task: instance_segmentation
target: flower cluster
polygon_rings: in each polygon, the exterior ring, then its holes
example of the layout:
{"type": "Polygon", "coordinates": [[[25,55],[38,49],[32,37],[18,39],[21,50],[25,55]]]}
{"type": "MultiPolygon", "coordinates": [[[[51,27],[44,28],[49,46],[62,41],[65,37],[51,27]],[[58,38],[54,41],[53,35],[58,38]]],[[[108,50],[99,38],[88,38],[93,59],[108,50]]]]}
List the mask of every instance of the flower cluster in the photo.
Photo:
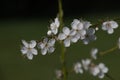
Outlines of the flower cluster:
{"type": "MultiPolygon", "coordinates": [[[[34,47],[37,45],[38,45],[38,49],[41,49],[41,53],[42,55],[46,55],[46,53],[53,53],[55,51],[55,47],[54,46],[56,41],[63,41],[65,47],[70,47],[71,43],[75,43],[79,41],[79,40],[83,41],[84,44],[88,44],[91,41],[93,41],[97,39],[97,37],[95,35],[95,29],[91,27],[92,25],[89,21],[85,21],[76,19],[74,19],[70,26],[71,26],[71,30],[69,27],[63,27],[61,32],[59,30],[60,23],[58,18],[54,18],[56,19],[51,23],[48,31],[47,34],[48,37],[46,37],[42,40],[40,42],[36,43],[37,42],[32,40],[29,45],[29,43],[28,43],[24,40],[22,40],[23,45],[24,45],[21,50],[21,51],[24,55],[25,53],[29,60],[33,59],[33,55],[31,54],[37,55],[38,52],[37,51],[34,47]],[[28,46],[32,44],[34,46],[28,46]],[[60,33],[58,33],[59,31],[60,33]]],[[[114,32],[113,28],[117,28],[118,26],[117,22],[113,21],[105,21],[107,22],[103,22],[102,27],[103,30],[107,30],[109,34],[112,34],[114,32]]],[[[93,51],[93,57],[96,58],[94,55],[96,54],[93,51]]]]}
{"type": "Polygon", "coordinates": [[[81,62],[82,63],[78,62],[75,64],[74,65],[74,69],[75,73],[78,73],[83,74],[84,71],[88,71],[90,73],[94,76],[98,76],[100,78],[104,78],[105,74],[108,72],[108,68],[103,64],[105,63],[99,63],[98,65],[94,64],[92,60],[93,59],[97,59],[97,55],[96,55],[98,51],[98,50],[99,49],[95,48],[91,50],[91,55],[92,59],[91,59],[89,59],[89,58],[81,61],[81,62]]]}
{"type": "MultiPolygon", "coordinates": [[[[24,41],[26,40],[22,40],[23,45],[21,49],[22,54],[26,56],[29,60],[31,60],[33,59],[33,55],[37,55],[38,53],[37,49],[40,49],[42,55],[46,55],[48,53],[53,53],[55,50],[55,44],[58,40],[58,42],[62,42],[64,45],[64,47],[70,47],[72,43],[78,43],[76,42],[81,41],[86,45],[90,43],[90,42],[96,40],[97,38],[95,34],[98,30],[99,28],[97,27],[94,29],[92,24],[88,21],[78,20],[79,19],[74,19],[70,25],[70,27],[63,26],[61,31],[59,31],[60,23],[59,18],[55,18],[53,22],[51,23],[47,32],[47,36],[42,39],[39,41],[32,40],[29,42],[24,41]]],[[[98,56],[97,57],[98,51],[98,49],[97,48],[93,48],[91,51],[91,57],[86,59],[84,59],[80,62],[75,63],[74,66],[73,70],[78,74],[78,73],[83,74],[85,70],[86,71],[87,71],[94,76],[98,76],[100,78],[104,78],[105,74],[108,72],[108,68],[106,67],[104,63],[102,63],[96,64],[92,61],[97,60],[98,56]]],[[[112,34],[114,31],[114,29],[118,27],[118,26],[117,22],[113,21],[107,21],[102,23],[101,29],[108,32],[108,34],[112,34]]],[[[56,75],[57,79],[61,79],[61,76],[62,78],[64,74],[63,74],[62,70],[56,70],[56,75]]],[[[118,41],[118,46],[117,46],[120,50],[120,37],[118,41]]]]}
{"type": "Polygon", "coordinates": [[[47,33],[47,35],[56,35],[58,33],[58,29],[60,25],[60,23],[58,19],[59,18],[55,18],[55,21],[51,23],[49,29],[47,33]]]}
{"type": "Polygon", "coordinates": [[[72,23],[71,24],[71,29],[67,27],[63,27],[62,32],[59,31],[59,29],[60,23],[58,18],[55,18],[54,22],[51,23],[48,31],[47,34],[48,37],[46,37],[42,40],[38,42],[37,42],[34,40],[31,41],[30,44],[28,43],[24,40],[22,40],[23,45],[25,45],[21,48],[21,52],[24,54],[27,54],[25,55],[29,58],[28,59],[32,60],[33,59],[33,55],[37,55],[38,52],[37,49],[33,48],[37,46],[38,47],[36,48],[41,49],[41,53],[42,55],[46,55],[46,53],[53,53],[55,51],[55,47],[54,46],[56,41],[63,41],[65,47],[70,47],[71,42],[72,43],[75,43],[79,41],[80,40],[81,40],[85,43],[83,44],[88,44],[90,41],[95,40],[96,40],[96,36],[94,35],[95,31],[94,28],[90,28],[90,27],[92,24],[90,22],[81,20],[81,21],[77,19],[74,19],[72,23]],[[32,45],[34,46],[31,47],[31,45],[32,45]],[[29,44],[30,46],[28,46],[29,44]],[[61,33],[58,33],[59,32],[61,33]]]}
{"type": "Polygon", "coordinates": [[[92,24],[91,23],[87,21],[82,21],[81,19],[81,21],[77,19],[74,19],[72,23],[71,24],[71,29],[70,29],[67,27],[63,27],[62,31],[63,32],[59,33],[58,38],[58,40],[63,40],[65,47],[69,47],[71,43],[75,43],[79,41],[80,40],[81,40],[85,43],[83,44],[87,44],[91,41],[96,40],[96,36],[94,35],[95,33],[95,29],[94,28],[90,28],[90,27],[92,24]]]}
{"type": "Polygon", "coordinates": [[[36,45],[37,44],[35,40],[31,40],[30,43],[28,43],[24,40],[22,40],[23,45],[24,45],[21,49],[22,54],[27,56],[28,59],[32,60],[33,59],[33,55],[37,55],[38,53],[38,51],[34,48],[36,45]]]}
{"type": "Polygon", "coordinates": [[[117,22],[113,21],[105,21],[107,22],[103,22],[102,27],[102,29],[108,32],[108,34],[111,34],[115,31],[112,29],[116,29],[118,26],[117,22]]]}

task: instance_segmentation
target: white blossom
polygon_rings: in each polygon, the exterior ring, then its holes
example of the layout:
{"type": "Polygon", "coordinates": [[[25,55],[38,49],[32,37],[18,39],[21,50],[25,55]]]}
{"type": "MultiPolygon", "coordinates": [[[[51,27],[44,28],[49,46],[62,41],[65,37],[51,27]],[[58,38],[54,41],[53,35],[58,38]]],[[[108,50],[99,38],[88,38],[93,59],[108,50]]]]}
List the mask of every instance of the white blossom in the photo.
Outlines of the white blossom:
{"type": "Polygon", "coordinates": [[[82,60],[82,65],[85,70],[88,70],[91,63],[91,60],[89,59],[85,59],[87,60],[82,60]]]}
{"type": "Polygon", "coordinates": [[[98,66],[91,66],[90,68],[90,72],[93,76],[97,76],[100,72],[100,70],[98,66]]]}
{"type": "Polygon", "coordinates": [[[36,41],[35,40],[31,40],[30,43],[28,43],[24,40],[22,40],[23,45],[24,45],[21,49],[22,54],[27,56],[28,59],[31,60],[33,59],[33,55],[37,55],[38,53],[36,49],[34,48],[36,45],[36,41]]]}
{"type": "Polygon", "coordinates": [[[101,63],[97,65],[94,65],[90,66],[90,73],[94,76],[98,76],[100,78],[104,78],[105,74],[108,72],[108,68],[102,63],[101,63]]]}
{"type": "Polygon", "coordinates": [[[59,33],[58,38],[58,40],[63,40],[63,42],[65,46],[65,47],[69,47],[71,43],[71,39],[74,33],[67,27],[63,27],[62,32],[64,33],[59,33]]]}
{"type": "Polygon", "coordinates": [[[49,35],[54,34],[55,36],[58,32],[58,29],[60,25],[59,19],[57,18],[55,18],[55,21],[50,24],[50,30],[48,30],[47,34],[49,35]]]}
{"type": "Polygon", "coordinates": [[[102,27],[103,30],[108,32],[108,34],[112,34],[114,31],[114,29],[118,27],[118,23],[114,21],[105,21],[107,22],[103,22],[102,27]]]}
{"type": "Polygon", "coordinates": [[[84,27],[84,25],[80,20],[76,19],[75,18],[71,24],[72,30],[73,31],[77,33],[73,36],[72,40],[73,38],[73,42],[76,42],[80,39],[84,39],[85,37],[86,31],[84,27]]]}
{"type": "Polygon", "coordinates": [[[75,73],[78,73],[76,74],[81,73],[82,74],[83,73],[82,64],[80,62],[76,62],[78,63],[74,64],[74,69],[75,73]]]}
{"type": "Polygon", "coordinates": [[[91,51],[91,56],[93,59],[97,59],[98,48],[97,50],[97,48],[93,48],[91,51]]]}
{"type": "Polygon", "coordinates": [[[109,69],[102,63],[101,62],[98,66],[100,70],[99,74],[98,75],[99,78],[104,78],[105,74],[107,73],[109,69]]]}
{"type": "Polygon", "coordinates": [[[53,53],[55,49],[54,47],[55,41],[55,39],[51,38],[53,39],[48,40],[48,38],[44,38],[46,39],[43,39],[43,41],[38,43],[38,48],[42,49],[41,50],[42,55],[46,55],[47,51],[49,53],[53,53]]]}
{"type": "Polygon", "coordinates": [[[95,29],[91,28],[90,28],[86,30],[86,34],[84,40],[83,38],[83,43],[87,45],[90,41],[93,41],[97,39],[98,38],[94,35],[95,33],[95,29]]]}

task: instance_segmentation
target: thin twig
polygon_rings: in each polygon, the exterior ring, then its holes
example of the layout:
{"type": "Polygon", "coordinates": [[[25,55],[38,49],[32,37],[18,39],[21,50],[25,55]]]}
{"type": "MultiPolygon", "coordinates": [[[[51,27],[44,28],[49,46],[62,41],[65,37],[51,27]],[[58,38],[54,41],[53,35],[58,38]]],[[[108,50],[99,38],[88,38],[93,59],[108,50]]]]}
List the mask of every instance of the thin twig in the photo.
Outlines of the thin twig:
{"type": "Polygon", "coordinates": [[[113,51],[117,49],[119,47],[117,46],[114,47],[105,51],[99,53],[100,55],[104,55],[113,51]]]}

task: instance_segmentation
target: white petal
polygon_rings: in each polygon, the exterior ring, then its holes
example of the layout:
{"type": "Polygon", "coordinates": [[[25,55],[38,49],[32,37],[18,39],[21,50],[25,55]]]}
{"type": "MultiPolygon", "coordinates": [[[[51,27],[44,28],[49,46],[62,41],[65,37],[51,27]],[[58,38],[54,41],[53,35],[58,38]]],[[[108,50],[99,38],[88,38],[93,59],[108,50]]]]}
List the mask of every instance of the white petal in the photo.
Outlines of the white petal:
{"type": "Polygon", "coordinates": [[[70,45],[70,39],[65,39],[64,42],[65,47],[69,47],[70,45]]]}
{"type": "Polygon", "coordinates": [[[55,49],[54,47],[49,47],[48,49],[48,53],[53,53],[55,49]]]}
{"type": "Polygon", "coordinates": [[[59,27],[60,23],[58,18],[55,18],[55,22],[57,29],[59,27]]]}
{"type": "Polygon", "coordinates": [[[83,29],[83,24],[80,22],[77,26],[78,31],[79,30],[83,29]]]}
{"type": "Polygon", "coordinates": [[[103,73],[106,73],[110,70],[106,67],[104,67],[102,70],[103,73]]]}
{"type": "Polygon", "coordinates": [[[80,68],[79,73],[83,74],[83,69],[81,69],[80,68]]]}
{"type": "Polygon", "coordinates": [[[80,34],[78,33],[74,36],[79,40],[80,38],[80,34]]]}
{"type": "Polygon", "coordinates": [[[22,46],[21,51],[23,55],[27,53],[28,52],[28,48],[24,47],[23,48],[22,46]]]}
{"type": "Polygon", "coordinates": [[[30,48],[34,48],[36,45],[37,44],[35,40],[31,40],[29,46],[30,48]]]}
{"type": "Polygon", "coordinates": [[[111,28],[111,23],[108,21],[104,22],[103,21],[102,28],[104,30],[108,30],[106,29],[111,28]]]}
{"type": "Polygon", "coordinates": [[[77,25],[81,22],[77,19],[74,19],[72,23],[71,24],[72,29],[76,30],[77,29],[77,25]]]}
{"type": "Polygon", "coordinates": [[[75,36],[74,35],[71,39],[71,42],[76,43],[78,40],[79,39],[75,36]]]}
{"type": "Polygon", "coordinates": [[[73,28],[70,32],[70,36],[73,36],[77,33],[75,29],[74,31],[73,28]]]}
{"type": "Polygon", "coordinates": [[[98,76],[100,79],[104,78],[104,73],[100,72],[98,75],[98,76]]]}
{"type": "Polygon", "coordinates": [[[93,59],[97,59],[97,55],[96,54],[98,53],[98,49],[97,48],[93,48],[91,51],[91,56],[93,59]]]}
{"type": "Polygon", "coordinates": [[[118,26],[117,22],[113,21],[111,21],[111,27],[113,28],[117,28],[118,26]]]}
{"type": "Polygon", "coordinates": [[[58,29],[56,28],[52,30],[52,32],[55,36],[58,32],[58,29]]]}
{"type": "Polygon", "coordinates": [[[56,28],[56,27],[55,23],[51,23],[50,26],[51,31],[52,30],[56,28]]]}
{"type": "Polygon", "coordinates": [[[101,63],[98,65],[100,69],[104,68],[105,67],[104,63],[101,63]]]}
{"type": "Polygon", "coordinates": [[[28,48],[29,46],[29,44],[24,40],[22,40],[23,45],[28,48]]]}
{"type": "Polygon", "coordinates": [[[48,38],[44,38],[43,41],[44,44],[46,45],[48,41],[48,38]]]}
{"type": "Polygon", "coordinates": [[[81,36],[85,36],[86,35],[86,31],[85,30],[81,30],[78,32],[80,35],[81,36]]]}
{"type": "Polygon", "coordinates": [[[39,43],[38,44],[38,48],[43,49],[44,48],[46,44],[45,44],[41,42],[39,43]]]}
{"type": "Polygon", "coordinates": [[[63,32],[65,35],[69,35],[70,33],[70,29],[67,27],[63,27],[63,32]]]}
{"type": "Polygon", "coordinates": [[[88,29],[92,24],[91,23],[87,21],[84,21],[82,22],[84,26],[84,29],[88,29]]]}
{"type": "Polygon", "coordinates": [[[107,27],[104,25],[102,25],[102,30],[107,30],[107,27]]]}
{"type": "Polygon", "coordinates": [[[31,60],[33,59],[33,55],[31,53],[27,53],[27,57],[30,61],[31,60]]]}
{"type": "Polygon", "coordinates": [[[90,40],[88,38],[84,38],[86,39],[83,39],[83,42],[86,46],[88,44],[90,40]]]}
{"type": "Polygon", "coordinates": [[[54,46],[55,42],[55,39],[50,39],[48,42],[49,47],[50,46],[54,46]]]}
{"type": "Polygon", "coordinates": [[[91,35],[95,34],[95,29],[94,28],[90,28],[88,29],[86,34],[91,35]]]}
{"type": "Polygon", "coordinates": [[[39,54],[38,53],[38,51],[37,50],[33,48],[32,50],[31,48],[31,52],[35,55],[39,54]]]}
{"type": "Polygon", "coordinates": [[[108,34],[111,34],[115,31],[111,28],[108,29],[108,34]]]}
{"type": "Polygon", "coordinates": [[[46,55],[47,51],[47,48],[43,48],[45,49],[41,49],[41,53],[42,55],[46,55]]]}
{"type": "Polygon", "coordinates": [[[59,41],[60,40],[63,40],[67,37],[64,33],[60,33],[58,36],[59,41]]]}

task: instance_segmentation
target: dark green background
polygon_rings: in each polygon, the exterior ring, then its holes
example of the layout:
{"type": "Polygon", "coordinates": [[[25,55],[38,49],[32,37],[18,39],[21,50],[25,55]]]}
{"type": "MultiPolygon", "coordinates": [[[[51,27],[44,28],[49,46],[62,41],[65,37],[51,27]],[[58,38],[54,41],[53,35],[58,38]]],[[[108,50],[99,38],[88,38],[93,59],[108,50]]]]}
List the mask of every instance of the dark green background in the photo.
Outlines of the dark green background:
{"type": "MultiPolygon", "coordinates": [[[[43,57],[39,51],[39,55],[33,57],[35,58],[31,61],[23,57],[20,51],[21,44],[21,40],[24,39],[29,41],[30,40],[34,40],[32,39],[38,40],[42,37],[46,35],[47,29],[48,26],[51,19],[45,18],[32,18],[30,19],[13,19],[1,20],[0,23],[0,69],[0,80],[55,80],[55,76],[54,74],[55,70],[60,68],[61,67],[60,60],[60,47],[58,43],[56,46],[56,50],[54,53],[45,55],[43,57]]],[[[117,41],[120,34],[120,27],[116,29],[115,28],[115,33],[111,35],[108,35],[107,32],[101,30],[101,26],[98,26],[100,30],[96,33],[97,37],[97,40],[93,42],[92,42],[88,45],[87,46],[82,44],[82,42],[80,42],[76,44],[72,44],[71,47],[67,48],[67,54],[66,58],[67,64],[68,69],[71,69],[74,63],[81,60],[82,59],[88,58],[90,56],[90,52],[91,48],[97,47],[100,51],[103,51],[111,48],[118,43],[117,42],[117,41]]],[[[109,74],[117,80],[119,80],[120,78],[120,62],[119,64],[120,58],[120,50],[115,50],[115,51],[105,55],[98,59],[99,60],[95,63],[104,62],[109,69],[109,74]]],[[[111,19],[115,17],[119,17],[119,14],[112,14],[108,15],[99,14],[95,15],[90,15],[82,16],[85,19],[91,21],[92,23],[96,23],[99,19],[105,19],[108,17],[111,19]]],[[[84,75],[77,75],[73,73],[71,73],[68,77],[70,78],[67,80],[98,80],[98,78],[97,77],[93,77],[88,73],[82,74],[84,75]]],[[[70,26],[70,24],[74,18],[81,18],[81,16],[71,16],[73,17],[65,17],[64,19],[66,26],[70,26]]],[[[109,80],[109,79],[105,77],[103,80],[109,80]]]]}
{"type": "MultiPolygon", "coordinates": [[[[57,4],[57,0],[0,0],[0,80],[55,80],[55,73],[54,75],[55,70],[60,68],[61,67],[60,60],[60,47],[58,43],[56,46],[56,50],[54,53],[45,55],[43,57],[39,51],[39,55],[35,56],[34,56],[34,60],[30,61],[23,56],[22,55],[20,51],[21,45],[22,45],[21,40],[24,39],[28,41],[31,40],[38,40],[42,37],[45,36],[49,25],[51,21],[52,20],[56,17],[58,10],[57,4]]],[[[82,0],[84,1],[78,0],[63,0],[64,17],[64,21],[66,26],[70,26],[70,24],[74,18],[81,18],[85,20],[91,21],[92,24],[96,23],[100,20],[107,19],[105,20],[116,18],[120,18],[120,3],[114,0],[115,1],[109,0],[100,1],[94,0],[82,0]]],[[[71,47],[67,48],[67,54],[66,58],[67,64],[68,69],[71,70],[72,67],[75,62],[80,61],[83,59],[90,57],[90,52],[91,48],[97,47],[100,51],[104,51],[111,48],[118,43],[117,42],[117,41],[120,36],[120,27],[116,29],[115,28],[115,33],[111,35],[108,35],[106,31],[102,31],[100,26],[98,26],[100,30],[96,33],[97,37],[97,41],[91,42],[88,46],[84,45],[80,42],[76,44],[72,44],[71,47]]],[[[120,80],[120,50],[115,50],[115,51],[105,55],[100,58],[95,63],[104,62],[109,69],[109,74],[116,80],[120,80]]],[[[88,73],[86,73],[82,75],[77,75],[73,73],[72,73],[68,76],[68,80],[100,80],[96,77],[94,77],[88,73]]],[[[109,80],[106,76],[103,80],[109,80]]],[[[118,23],[120,24],[119,20],[118,23]]]]}

